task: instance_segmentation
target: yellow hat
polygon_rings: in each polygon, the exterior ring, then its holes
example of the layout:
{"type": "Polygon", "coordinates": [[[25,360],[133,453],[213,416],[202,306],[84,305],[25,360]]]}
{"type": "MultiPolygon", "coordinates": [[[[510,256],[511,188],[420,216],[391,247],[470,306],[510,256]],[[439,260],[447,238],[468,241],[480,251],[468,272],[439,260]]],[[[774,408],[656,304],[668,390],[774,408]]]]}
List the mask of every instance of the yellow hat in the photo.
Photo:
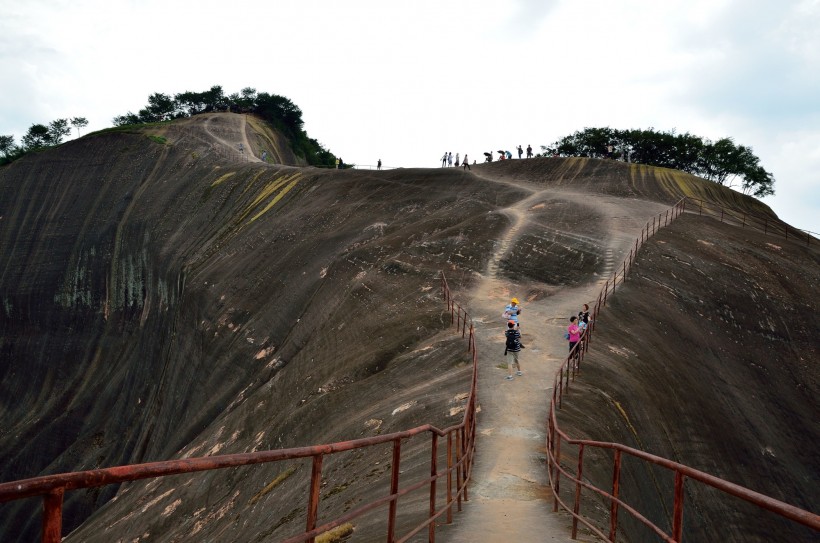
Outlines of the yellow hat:
{"type": "Polygon", "coordinates": [[[518,302],[520,301],[516,298],[512,298],[511,303],[516,304],[520,303],[518,302]]]}

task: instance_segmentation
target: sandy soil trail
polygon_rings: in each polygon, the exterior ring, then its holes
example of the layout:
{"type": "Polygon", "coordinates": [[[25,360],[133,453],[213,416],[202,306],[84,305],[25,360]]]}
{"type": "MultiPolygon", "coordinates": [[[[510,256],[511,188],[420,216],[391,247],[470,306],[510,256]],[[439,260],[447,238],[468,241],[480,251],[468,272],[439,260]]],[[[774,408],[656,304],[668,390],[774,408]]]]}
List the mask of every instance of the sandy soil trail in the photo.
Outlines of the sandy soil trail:
{"type": "MultiPolygon", "coordinates": [[[[548,484],[545,447],[548,402],[554,375],[569,348],[563,336],[570,316],[577,314],[583,303],[592,304],[605,280],[623,260],[647,219],[668,206],[650,202],[586,193],[576,193],[533,185],[531,195],[502,211],[511,218],[511,226],[497,245],[497,249],[477,287],[465,305],[476,321],[479,361],[479,399],[481,410],[478,419],[477,455],[470,488],[470,498],[451,526],[442,526],[438,532],[441,541],[452,543],[497,542],[570,541],[570,515],[552,512],[552,495],[548,484]],[[607,235],[598,241],[604,264],[596,280],[575,288],[552,289],[553,294],[539,299],[526,299],[523,294],[543,285],[522,282],[514,283],[499,275],[499,262],[527,227],[529,211],[537,202],[556,197],[592,207],[605,223],[607,235]],[[506,324],[501,317],[504,307],[514,296],[519,298],[523,309],[520,318],[523,344],[527,347],[519,354],[523,375],[511,381],[505,380],[504,331],[506,324]]],[[[579,541],[595,541],[591,537],[580,536],[579,541]]]]}

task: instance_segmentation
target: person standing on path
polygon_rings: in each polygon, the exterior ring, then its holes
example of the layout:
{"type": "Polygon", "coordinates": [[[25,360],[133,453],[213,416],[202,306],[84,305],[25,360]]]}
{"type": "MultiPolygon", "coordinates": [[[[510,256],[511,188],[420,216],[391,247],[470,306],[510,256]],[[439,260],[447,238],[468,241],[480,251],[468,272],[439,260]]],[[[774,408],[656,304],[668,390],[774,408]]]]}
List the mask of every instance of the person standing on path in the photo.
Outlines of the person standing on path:
{"type": "Polygon", "coordinates": [[[589,308],[588,304],[583,304],[583,309],[579,312],[578,316],[579,320],[579,327],[582,332],[586,330],[589,323],[589,308]]]}
{"type": "Polygon", "coordinates": [[[471,170],[470,166],[468,162],[468,156],[466,153],[464,156],[462,168],[465,169],[471,170]]]}
{"type": "Polygon", "coordinates": [[[376,163],[376,168],[377,170],[381,170],[382,168],[382,159],[378,159],[380,160],[376,163]]]}
{"type": "Polygon", "coordinates": [[[512,355],[512,361],[507,363],[508,375],[505,379],[509,380],[513,380],[513,367],[515,367],[515,374],[519,376],[523,375],[519,361],[519,353],[523,346],[520,341],[520,332],[515,321],[511,320],[508,323],[508,327],[505,333],[506,338],[505,349],[505,356],[512,355]]]}
{"type": "Polygon", "coordinates": [[[571,352],[580,339],[581,332],[579,327],[577,323],[577,317],[573,315],[570,319],[570,324],[568,327],[567,331],[569,343],[569,352],[571,352]]]}
{"type": "Polygon", "coordinates": [[[521,312],[521,308],[519,304],[519,300],[516,298],[512,298],[510,304],[506,305],[502,317],[506,320],[514,322],[517,325],[519,325],[518,317],[521,312]]]}
{"type": "Polygon", "coordinates": [[[447,162],[447,158],[448,154],[446,151],[442,158],[442,167],[446,167],[447,162]]]}
{"type": "Polygon", "coordinates": [[[452,167],[453,160],[453,156],[451,152],[448,152],[447,159],[448,167],[452,167]]]}
{"type": "Polygon", "coordinates": [[[456,153],[455,158],[455,166],[456,168],[459,167],[459,153],[456,153]]]}
{"type": "Polygon", "coordinates": [[[522,158],[523,150],[520,144],[517,148],[518,156],[519,160],[520,159],[522,158]]]}
{"type": "Polygon", "coordinates": [[[526,158],[532,158],[533,155],[531,145],[528,144],[528,146],[526,150],[527,152],[526,158]]]}

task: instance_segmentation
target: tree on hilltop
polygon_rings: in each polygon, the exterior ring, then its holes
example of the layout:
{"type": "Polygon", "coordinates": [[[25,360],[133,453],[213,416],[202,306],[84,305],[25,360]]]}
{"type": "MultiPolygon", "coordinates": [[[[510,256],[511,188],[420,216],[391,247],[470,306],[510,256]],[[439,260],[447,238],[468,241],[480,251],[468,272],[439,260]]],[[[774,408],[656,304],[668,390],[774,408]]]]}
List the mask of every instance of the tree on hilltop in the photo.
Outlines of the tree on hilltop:
{"type": "Polygon", "coordinates": [[[83,117],[73,117],[70,122],[72,126],[76,128],[78,133],[78,137],[80,137],[80,128],[85,128],[88,124],[88,120],[83,117]]]}
{"type": "Polygon", "coordinates": [[[51,137],[47,126],[42,124],[33,124],[22,138],[23,146],[28,150],[37,150],[49,146],[51,141],[51,137]]]}
{"type": "Polygon", "coordinates": [[[723,138],[715,142],[687,133],[678,135],[675,130],[660,133],[652,128],[646,129],[619,130],[606,128],[587,128],[557,141],[550,146],[542,146],[542,156],[576,156],[594,158],[617,158],[628,161],[681,170],[725,186],[732,186],[733,180],[740,179],[743,192],[758,197],[774,194],[774,177],[762,167],[750,147],[735,144],[731,138],[723,138]]]}

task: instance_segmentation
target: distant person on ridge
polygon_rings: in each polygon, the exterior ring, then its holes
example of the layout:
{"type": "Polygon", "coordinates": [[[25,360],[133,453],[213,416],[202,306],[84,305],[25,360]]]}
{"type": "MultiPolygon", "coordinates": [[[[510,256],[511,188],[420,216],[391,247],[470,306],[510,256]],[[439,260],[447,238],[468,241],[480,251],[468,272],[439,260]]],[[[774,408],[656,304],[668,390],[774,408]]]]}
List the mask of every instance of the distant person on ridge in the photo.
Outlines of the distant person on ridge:
{"type": "Polygon", "coordinates": [[[338,168],[340,169],[344,169],[345,166],[344,165],[343,161],[340,156],[338,159],[338,168]]]}
{"type": "Polygon", "coordinates": [[[455,166],[456,168],[459,167],[459,153],[456,153],[455,158],[455,166]]]}
{"type": "Polygon", "coordinates": [[[512,159],[512,153],[510,151],[506,150],[505,153],[508,160],[512,159]]]}
{"type": "Polygon", "coordinates": [[[453,160],[453,156],[451,152],[448,152],[447,160],[448,166],[448,167],[452,167],[453,160]]]}
{"type": "Polygon", "coordinates": [[[532,149],[530,145],[528,143],[528,146],[526,150],[527,152],[526,158],[532,158],[533,156],[532,149]]]}
{"type": "Polygon", "coordinates": [[[442,158],[442,167],[446,167],[448,153],[446,151],[442,158]]]}
{"type": "Polygon", "coordinates": [[[377,170],[381,170],[382,164],[382,163],[381,159],[378,159],[377,166],[377,170]]]}
{"type": "Polygon", "coordinates": [[[519,352],[525,346],[520,343],[521,334],[515,322],[511,320],[508,322],[507,329],[505,332],[506,341],[505,342],[505,356],[512,354],[512,362],[507,362],[508,375],[505,379],[509,380],[513,380],[513,367],[514,365],[516,370],[515,374],[519,376],[523,375],[519,361],[519,352]]]}
{"type": "Polygon", "coordinates": [[[523,150],[520,144],[517,148],[518,156],[519,160],[520,159],[522,158],[523,150]]]}
{"type": "Polygon", "coordinates": [[[463,169],[466,169],[471,170],[468,160],[468,156],[466,153],[464,156],[462,165],[463,169]]]}

